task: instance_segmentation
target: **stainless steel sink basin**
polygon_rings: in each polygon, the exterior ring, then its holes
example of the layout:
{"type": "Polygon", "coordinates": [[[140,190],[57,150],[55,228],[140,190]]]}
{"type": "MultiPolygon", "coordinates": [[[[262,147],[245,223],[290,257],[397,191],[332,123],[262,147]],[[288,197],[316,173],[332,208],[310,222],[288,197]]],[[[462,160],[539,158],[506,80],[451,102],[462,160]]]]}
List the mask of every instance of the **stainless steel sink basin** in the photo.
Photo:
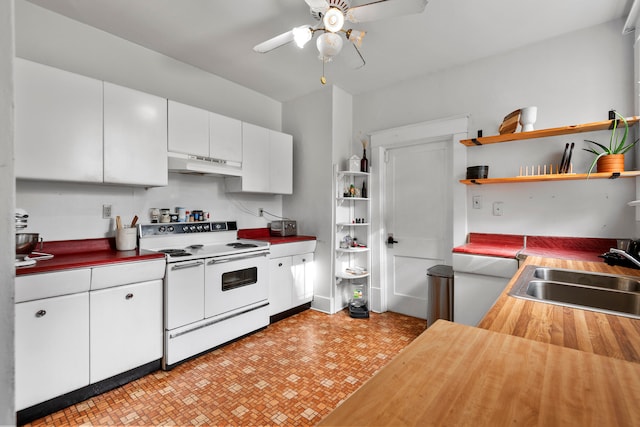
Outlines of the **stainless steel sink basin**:
{"type": "Polygon", "coordinates": [[[547,303],[630,317],[640,319],[640,279],[631,276],[611,275],[571,270],[532,266],[526,266],[509,293],[512,296],[547,303]]]}
{"type": "Polygon", "coordinates": [[[548,281],[570,283],[632,292],[640,292],[640,279],[631,276],[611,275],[581,271],[541,267],[536,267],[534,271],[534,277],[548,281]]]}

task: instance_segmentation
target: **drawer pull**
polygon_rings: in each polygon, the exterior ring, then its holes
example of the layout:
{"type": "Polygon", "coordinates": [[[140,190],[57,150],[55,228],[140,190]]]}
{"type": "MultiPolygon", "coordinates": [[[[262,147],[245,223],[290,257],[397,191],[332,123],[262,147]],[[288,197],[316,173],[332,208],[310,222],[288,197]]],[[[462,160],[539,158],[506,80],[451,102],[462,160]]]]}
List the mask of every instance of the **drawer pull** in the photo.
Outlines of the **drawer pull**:
{"type": "Polygon", "coordinates": [[[132,299],[134,295],[132,293],[128,293],[125,297],[126,300],[128,300],[132,299]]]}
{"type": "Polygon", "coordinates": [[[46,310],[39,310],[35,313],[35,317],[40,318],[46,315],[46,310]]]}

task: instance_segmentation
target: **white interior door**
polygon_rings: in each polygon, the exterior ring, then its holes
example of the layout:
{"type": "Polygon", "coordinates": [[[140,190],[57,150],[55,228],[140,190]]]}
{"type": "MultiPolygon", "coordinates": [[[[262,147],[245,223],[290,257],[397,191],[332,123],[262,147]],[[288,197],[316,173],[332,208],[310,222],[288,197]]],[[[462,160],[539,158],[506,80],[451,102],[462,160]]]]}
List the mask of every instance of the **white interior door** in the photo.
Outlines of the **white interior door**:
{"type": "Polygon", "coordinates": [[[451,198],[449,141],[426,142],[398,148],[387,149],[386,156],[383,221],[385,232],[384,238],[391,234],[396,243],[386,245],[387,299],[387,310],[426,319],[427,311],[427,269],[431,266],[444,263],[446,253],[451,247],[452,216],[449,207],[451,198]]]}

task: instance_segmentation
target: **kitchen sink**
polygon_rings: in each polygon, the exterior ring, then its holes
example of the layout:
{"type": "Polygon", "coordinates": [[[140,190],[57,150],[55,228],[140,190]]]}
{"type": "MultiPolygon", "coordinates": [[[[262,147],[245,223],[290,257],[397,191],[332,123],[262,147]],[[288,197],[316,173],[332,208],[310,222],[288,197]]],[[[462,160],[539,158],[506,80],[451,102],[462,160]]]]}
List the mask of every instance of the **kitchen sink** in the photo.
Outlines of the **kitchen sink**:
{"type": "Polygon", "coordinates": [[[526,266],[509,293],[510,296],[541,302],[636,318],[640,320],[640,279],[632,276],[614,275],[581,271],[533,266],[526,266]]]}

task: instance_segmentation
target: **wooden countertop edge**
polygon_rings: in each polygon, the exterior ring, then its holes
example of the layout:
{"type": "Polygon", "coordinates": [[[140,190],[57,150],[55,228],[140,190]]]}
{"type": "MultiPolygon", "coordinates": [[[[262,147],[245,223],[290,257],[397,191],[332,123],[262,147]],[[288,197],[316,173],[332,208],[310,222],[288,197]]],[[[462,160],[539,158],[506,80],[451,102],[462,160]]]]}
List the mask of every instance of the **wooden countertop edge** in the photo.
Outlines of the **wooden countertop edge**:
{"type": "Polygon", "coordinates": [[[640,417],[640,406],[636,402],[640,387],[640,365],[628,362],[503,334],[439,320],[411,343],[386,366],[319,423],[320,426],[373,425],[413,426],[442,425],[532,425],[543,426],[566,425],[633,425],[640,417]]]}
{"type": "Polygon", "coordinates": [[[640,363],[640,320],[590,311],[519,299],[507,295],[525,265],[536,265],[617,274],[631,275],[640,277],[640,270],[616,266],[609,266],[602,262],[579,261],[530,256],[524,262],[517,273],[510,281],[487,314],[477,326],[480,328],[551,344],[633,362],[640,363]]]}

